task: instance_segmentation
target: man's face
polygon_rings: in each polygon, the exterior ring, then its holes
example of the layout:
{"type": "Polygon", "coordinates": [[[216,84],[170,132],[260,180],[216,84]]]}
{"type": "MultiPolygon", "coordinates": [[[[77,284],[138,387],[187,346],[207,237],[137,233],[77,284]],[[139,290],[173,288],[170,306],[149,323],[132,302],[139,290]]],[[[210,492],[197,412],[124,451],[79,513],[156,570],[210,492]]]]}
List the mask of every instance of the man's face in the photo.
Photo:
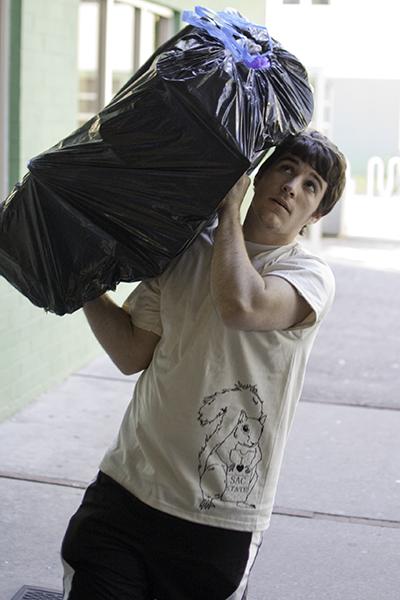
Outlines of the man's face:
{"type": "Polygon", "coordinates": [[[245,223],[246,238],[263,243],[282,245],[293,241],[304,225],[315,222],[320,218],[317,210],[327,188],[327,183],[310,165],[294,155],[288,154],[283,156],[260,176],[255,183],[255,192],[245,223]]]}

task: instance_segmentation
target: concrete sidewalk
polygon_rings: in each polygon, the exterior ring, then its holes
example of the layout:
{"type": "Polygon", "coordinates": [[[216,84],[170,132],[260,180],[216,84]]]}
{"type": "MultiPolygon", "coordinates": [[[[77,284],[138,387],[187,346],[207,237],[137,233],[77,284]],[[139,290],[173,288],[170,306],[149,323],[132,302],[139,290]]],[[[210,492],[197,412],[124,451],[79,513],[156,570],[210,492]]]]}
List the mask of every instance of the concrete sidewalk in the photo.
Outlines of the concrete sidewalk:
{"type": "MultiPolygon", "coordinates": [[[[303,394],[291,433],[278,491],[272,525],[266,534],[251,580],[249,600],[396,600],[400,598],[400,471],[399,448],[400,412],[400,343],[397,309],[400,286],[396,260],[386,261],[387,256],[399,253],[399,246],[386,245],[366,261],[361,242],[354,243],[355,251],[346,255],[345,245],[327,241],[322,248],[336,273],[338,300],[323,326],[311,360],[303,394]]],[[[130,399],[135,378],[122,376],[104,355],[96,360],[0,426],[0,600],[9,600],[20,587],[27,584],[61,589],[59,545],[69,518],[79,503],[85,486],[94,476],[105,449],[116,434],[123,412],[130,399]]]]}

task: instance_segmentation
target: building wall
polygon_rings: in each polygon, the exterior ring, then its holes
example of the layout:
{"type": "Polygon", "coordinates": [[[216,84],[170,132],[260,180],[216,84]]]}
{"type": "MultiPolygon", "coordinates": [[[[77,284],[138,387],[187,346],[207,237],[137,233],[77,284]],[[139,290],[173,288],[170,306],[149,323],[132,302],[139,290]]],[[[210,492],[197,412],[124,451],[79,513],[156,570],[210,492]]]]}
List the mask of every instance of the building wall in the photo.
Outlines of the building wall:
{"type": "Polygon", "coordinates": [[[19,158],[20,136],[20,105],[19,101],[20,95],[20,62],[21,54],[20,50],[21,38],[21,22],[22,0],[15,0],[8,4],[9,10],[9,65],[8,82],[9,88],[8,101],[9,119],[8,144],[8,179],[7,184],[12,187],[11,183],[19,179],[19,158]]]}
{"type": "Polygon", "coordinates": [[[393,156],[398,156],[400,151],[399,127],[400,105],[400,80],[342,79],[334,79],[333,84],[333,117],[332,128],[335,133],[335,139],[345,153],[351,163],[353,175],[366,174],[367,160],[372,156],[377,155],[386,161],[393,156]]]}
{"type": "Polygon", "coordinates": [[[76,71],[77,57],[78,0],[22,0],[20,95],[20,174],[24,173],[28,159],[55,143],[76,128],[78,83],[76,71]]]}
{"type": "Polygon", "coordinates": [[[9,74],[9,25],[9,4],[8,0],[0,0],[0,198],[7,195],[8,189],[8,142],[9,120],[8,108],[9,74]]]}
{"type": "MultiPolygon", "coordinates": [[[[77,110],[76,41],[78,0],[14,0],[11,4],[11,39],[10,98],[10,185],[24,174],[28,159],[56,142],[75,127],[77,110]]],[[[0,419],[9,415],[65,376],[85,363],[99,351],[97,343],[90,334],[81,311],[71,316],[58,317],[35,307],[2,278],[0,280],[0,419]]]]}

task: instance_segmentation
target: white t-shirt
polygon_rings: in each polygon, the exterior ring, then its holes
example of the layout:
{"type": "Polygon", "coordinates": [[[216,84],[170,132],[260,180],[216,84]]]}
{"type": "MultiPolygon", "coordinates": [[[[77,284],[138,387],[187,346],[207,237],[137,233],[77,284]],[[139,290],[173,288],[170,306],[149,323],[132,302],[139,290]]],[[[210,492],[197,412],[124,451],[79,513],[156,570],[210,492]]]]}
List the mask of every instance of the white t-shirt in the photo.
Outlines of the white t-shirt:
{"type": "Polygon", "coordinates": [[[218,315],[210,290],[210,264],[212,253],[212,229],[200,235],[192,246],[159,277],[141,283],[128,298],[125,304],[135,325],[161,336],[150,365],[139,378],[116,440],[103,459],[100,468],[145,503],[157,509],[190,521],[236,530],[257,531],[265,529],[269,524],[280,468],[290,426],[301,391],[307,360],[321,320],[331,305],[334,294],[334,280],[331,270],[321,259],[310,254],[296,242],[282,247],[270,247],[247,243],[248,252],[257,271],[263,276],[272,275],[282,277],[293,285],[313,309],[304,322],[288,330],[264,332],[235,330],[226,327],[218,315]]]}

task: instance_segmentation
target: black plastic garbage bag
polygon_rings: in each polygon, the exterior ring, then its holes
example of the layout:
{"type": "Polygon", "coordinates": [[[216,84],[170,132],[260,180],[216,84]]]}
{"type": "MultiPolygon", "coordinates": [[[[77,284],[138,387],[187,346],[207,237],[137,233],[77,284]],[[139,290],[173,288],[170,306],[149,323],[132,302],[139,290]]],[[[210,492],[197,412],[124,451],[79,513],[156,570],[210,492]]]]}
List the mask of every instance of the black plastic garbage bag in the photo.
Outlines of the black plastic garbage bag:
{"type": "Polygon", "coordinates": [[[305,70],[297,60],[270,37],[266,28],[252,24],[236,13],[228,11],[216,13],[197,7],[195,12],[183,15],[191,24],[162,46],[116,95],[107,107],[67,138],[29,162],[29,172],[0,207],[0,273],[36,305],[60,315],[73,312],[86,302],[115,287],[119,282],[140,280],[160,274],[172,260],[187,248],[212,217],[223,197],[241,175],[255,166],[269,148],[281,142],[286,136],[303,130],[311,119],[313,102],[305,70]]]}

